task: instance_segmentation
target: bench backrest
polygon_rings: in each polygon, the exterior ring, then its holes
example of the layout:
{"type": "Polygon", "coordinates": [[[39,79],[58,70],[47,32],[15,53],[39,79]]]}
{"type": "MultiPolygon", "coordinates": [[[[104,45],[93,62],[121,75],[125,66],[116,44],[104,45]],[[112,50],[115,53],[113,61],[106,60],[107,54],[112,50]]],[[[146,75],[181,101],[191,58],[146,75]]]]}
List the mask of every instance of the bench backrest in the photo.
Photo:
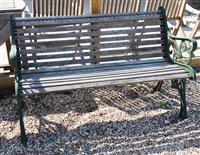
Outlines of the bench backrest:
{"type": "Polygon", "coordinates": [[[33,16],[36,17],[53,16],[62,16],[79,15],[83,15],[84,1],[85,0],[32,0],[32,4],[33,16]]]}
{"type": "Polygon", "coordinates": [[[14,18],[12,21],[14,32],[14,38],[18,49],[17,53],[19,57],[20,66],[18,67],[22,70],[36,70],[52,68],[59,68],[72,66],[91,65],[91,63],[120,63],[126,61],[139,61],[143,59],[152,59],[164,56],[165,50],[165,33],[163,16],[161,11],[155,11],[153,12],[127,13],[119,14],[106,14],[86,16],[51,17],[46,17],[36,18],[32,17],[26,18],[14,18]],[[47,25],[49,26],[48,28],[44,27],[47,25]]]}

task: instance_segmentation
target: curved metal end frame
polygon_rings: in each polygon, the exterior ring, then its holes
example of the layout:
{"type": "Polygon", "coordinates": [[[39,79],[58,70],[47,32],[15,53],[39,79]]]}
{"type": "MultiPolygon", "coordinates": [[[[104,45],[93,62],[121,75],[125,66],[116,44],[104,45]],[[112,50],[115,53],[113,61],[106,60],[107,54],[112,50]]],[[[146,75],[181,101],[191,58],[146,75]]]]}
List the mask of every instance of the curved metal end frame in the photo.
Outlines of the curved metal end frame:
{"type": "Polygon", "coordinates": [[[172,87],[177,89],[180,95],[181,99],[181,107],[179,115],[179,119],[182,120],[186,119],[187,117],[187,111],[186,96],[186,79],[181,79],[179,80],[172,80],[172,87]]]}
{"type": "Polygon", "coordinates": [[[23,115],[22,106],[23,106],[22,102],[22,98],[20,94],[19,93],[18,84],[16,80],[15,83],[16,94],[18,107],[19,115],[20,126],[21,140],[22,145],[26,147],[27,145],[27,139],[25,131],[24,123],[23,119],[23,115]]]}

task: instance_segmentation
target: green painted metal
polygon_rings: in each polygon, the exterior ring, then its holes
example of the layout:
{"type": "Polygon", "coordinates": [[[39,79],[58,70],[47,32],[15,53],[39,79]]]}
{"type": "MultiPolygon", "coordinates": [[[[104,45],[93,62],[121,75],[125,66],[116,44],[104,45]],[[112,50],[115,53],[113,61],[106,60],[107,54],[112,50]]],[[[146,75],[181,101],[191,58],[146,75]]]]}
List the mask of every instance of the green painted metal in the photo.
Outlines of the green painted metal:
{"type": "Polygon", "coordinates": [[[173,47],[171,53],[171,60],[176,64],[183,66],[185,69],[185,70],[189,72],[191,76],[191,79],[195,80],[196,78],[196,73],[191,66],[187,65],[191,62],[192,56],[192,52],[196,50],[197,46],[197,41],[191,38],[184,38],[176,37],[170,32],[168,32],[169,40],[171,43],[173,47]],[[187,49],[186,41],[187,41],[191,42],[191,46],[187,49]],[[185,60],[186,58],[183,57],[183,53],[187,52],[185,53],[187,53],[189,57],[185,60]],[[178,47],[178,45],[177,40],[181,41],[181,42],[178,47]]]}
{"type": "Polygon", "coordinates": [[[167,33],[169,30],[167,23],[167,19],[164,7],[160,6],[160,8],[159,8],[161,13],[163,17],[161,20],[162,20],[164,25],[163,24],[163,28],[162,26],[164,32],[164,36],[162,36],[163,40],[164,40],[164,44],[165,52],[163,57],[167,59],[169,62],[171,60],[169,56],[170,56],[169,46],[170,47],[168,40],[168,33],[167,33]]]}
{"type": "Polygon", "coordinates": [[[19,72],[18,69],[17,52],[16,43],[14,34],[13,23],[13,19],[12,21],[13,16],[11,16],[10,19],[11,38],[11,44],[10,59],[10,63],[13,68],[14,68],[15,80],[15,91],[17,99],[18,108],[19,114],[20,125],[21,139],[22,144],[25,146],[27,145],[27,139],[26,137],[24,124],[23,119],[23,114],[22,109],[23,103],[22,105],[22,100],[19,90],[19,82],[18,82],[20,74],[19,76],[19,72]]]}
{"type": "Polygon", "coordinates": [[[179,116],[180,120],[181,118],[182,120],[187,118],[187,110],[186,95],[186,79],[181,79],[180,88],[179,87],[179,92],[181,96],[181,110],[179,116]]]}
{"type": "Polygon", "coordinates": [[[172,80],[172,87],[177,89],[180,95],[181,99],[181,107],[179,115],[179,119],[183,120],[187,118],[187,110],[186,95],[186,79],[182,79],[178,80],[172,80]]]}
{"type": "MultiPolygon", "coordinates": [[[[164,35],[164,39],[166,43],[165,47],[166,53],[166,59],[171,62],[175,64],[177,64],[183,66],[187,72],[189,72],[191,76],[191,79],[195,80],[196,78],[196,73],[191,66],[189,66],[190,61],[191,63],[192,56],[192,52],[196,50],[197,48],[197,41],[192,38],[187,38],[174,36],[170,31],[170,30],[167,25],[167,20],[165,12],[165,9],[162,7],[160,7],[160,10],[163,16],[165,36],[164,35]],[[188,58],[186,58],[182,55],[187,52],[188,58]],[[190,42],[190,46],[188,48],[186,42],[190,42]]],[[[181,108],[179,116],[180,119],[182,120],[186,118],[187,118],[187,114],[186,95],[186,79],[183,79],[179,80],[172,80],[172,87],[176,88],[178,91],[180,95],[181,99],[181,108]]],[[[161,80],[155,88],[157,90],[161,88],[162,84],[161,80]]]]}
{"type": "Polygon", "coordinates": [[[23,119],[22,103],[22,99],[20,93],[19,94],[18,84],[19,83],[15,82],[15,90],[17,98],[18,109],[19,113],[20,125],[21,139],[22,144],[25,146],[27,145],[27,140],[25,130],[23,119]]]}
{"type": "Polygon", "coordinates": [[[18,70],[17,65],[18,67],[17,58],[17,53],[16,42],[14,34],[13,22],[12,18],[13,20],[13,16],[11,14],[10,19],[10,28],[11,42],[11,49],[10,53],[9,57],[10,55],[9,61],[12,67],[16,70],[18,70]]]}
{"type": "Polygon", "coordinates": [[[159,81],[156,86],[153,90],[153,92],[160,91],[163,84],[163,81],[159,81]]]}
{"type": "Polygon", "coordinates": [[[196,72],[188,65],[191,61],[192,57],[192,53],[197,49],[197,44],[196,40],[192,38],[178,37],[173,35],[167,25],[167,20],[165,12],[165,9],[162,7],[160,7],[160,10],[163,16],[164,25],[164,29],[165,33],[164,39],[166,43],[165,47],[166,53],[166,59],[173,63],[183,66],[187,72],[189,72],[191,76],[191,79],[195,80],[196,78],[196,72]],[[186,58],[182,55],[187,52],[188,58],[186,58]],[[188,48],[186,42],[190,42],[190,46],[188,48]],[[176,42],[179,41],[180,43],[176,42]]]}

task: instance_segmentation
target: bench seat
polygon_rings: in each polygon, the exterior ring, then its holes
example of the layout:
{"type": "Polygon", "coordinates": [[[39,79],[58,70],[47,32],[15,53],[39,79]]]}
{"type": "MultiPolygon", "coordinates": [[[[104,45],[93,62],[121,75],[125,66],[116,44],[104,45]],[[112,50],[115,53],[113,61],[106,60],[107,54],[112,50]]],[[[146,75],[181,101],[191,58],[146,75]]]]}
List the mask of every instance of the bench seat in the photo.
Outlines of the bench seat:
{"type": "Polygon", "coordinates": [[[70,89],[84,88],[91,87],[104,86],[118,84],[132,83],[132,82],[136,83],[149,81],[170,80],[180,78],[189,78],[190,74],[186,71],[184,67],[175,64],[171,64],[162,58],[161,59],[145,60],[138,62],[140,63],[133,62],[135,61],[120,63],[104,64],[85,66],[81,66],[68,68],[64,69],[64,67],[59,70],[61,71],[55,70],[44,72],[38,72],[40,73],[35,72],[32,74],[22,74],[20,81],[21,87],[20,85],[20,90],[23,94],[42,93],[52,91],[58,91],[70,89]]]}

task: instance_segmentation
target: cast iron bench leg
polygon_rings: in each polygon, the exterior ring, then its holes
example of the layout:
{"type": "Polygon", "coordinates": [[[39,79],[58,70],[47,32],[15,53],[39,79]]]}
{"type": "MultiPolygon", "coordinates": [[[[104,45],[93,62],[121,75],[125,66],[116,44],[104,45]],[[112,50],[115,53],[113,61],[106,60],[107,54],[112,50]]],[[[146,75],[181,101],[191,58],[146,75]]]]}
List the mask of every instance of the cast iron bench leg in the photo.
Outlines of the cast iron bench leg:
{"type": "Polygon", "coordinates": [[[187,112],[186,97],[186,79],[182,79],[180,80],[172,80],[172,88],[176,88],[178,91],[180,95],[181,101],[181,107],[179,115],[179,119],[183,120],[187,118],[187,112]]]}
{"type": "Polygon", "coordinates": [[[163,83],[163,81],[159,81],[156,86],[156,87],[153,88],[153,92],[160,91],[163,83]]]}
{"type": "Polygon", "coordinates": [[[187,112],[186,97],[186,79],[181,79],[180,82],[178,90],[181,97],[181,107],[179,117],[182,121],[183,120],[187,118],[187,112]]]}
{"type": "Polygon", "coordinates": [[[27,139],[25,133],[25,129],[23,119],[22,104],[22,99],[20,95],[17,95],[17,101],[19,113],[20,125],[21,139],[22,144],[25,146],[27,145],[27,139]]]}

